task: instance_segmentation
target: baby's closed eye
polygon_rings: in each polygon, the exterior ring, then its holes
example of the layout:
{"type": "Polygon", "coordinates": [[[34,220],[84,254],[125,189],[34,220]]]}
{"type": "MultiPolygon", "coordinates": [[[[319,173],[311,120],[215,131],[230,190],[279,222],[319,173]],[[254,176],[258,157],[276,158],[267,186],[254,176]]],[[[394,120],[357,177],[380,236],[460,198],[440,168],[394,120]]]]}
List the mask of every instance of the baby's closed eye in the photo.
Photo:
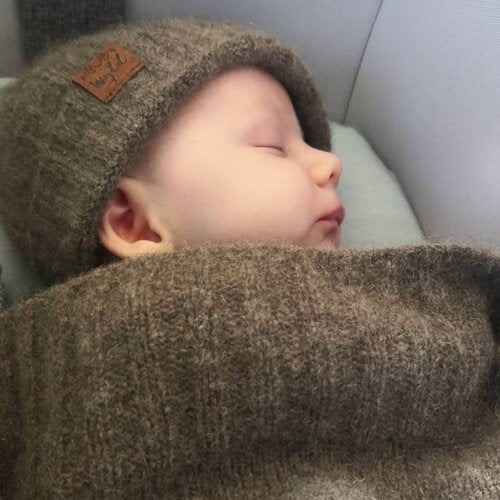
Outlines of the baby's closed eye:
{"type": "Polygon", "coordinates": [[[280,147],[278,146],[257,146],[255,147],[265,148],[269,149],[276,150],[283,152],[285,151],[280,147]]]}

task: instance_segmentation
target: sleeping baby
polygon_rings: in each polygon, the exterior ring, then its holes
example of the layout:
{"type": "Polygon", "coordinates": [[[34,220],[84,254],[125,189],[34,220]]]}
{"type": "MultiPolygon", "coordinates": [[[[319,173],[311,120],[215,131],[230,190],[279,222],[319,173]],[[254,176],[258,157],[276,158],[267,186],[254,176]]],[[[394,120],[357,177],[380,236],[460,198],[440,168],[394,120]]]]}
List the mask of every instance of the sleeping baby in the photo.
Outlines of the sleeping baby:
{"type": "Polygon", "coordinates": [[[3,229],[48,287],[0,314],[0,498],[474,498],[498,492],[500,428],[496,414],[497,343],[500,260],[474,249],[433,245],[367,250],[338,250],[344,209],[336,193],[342,171],[340,160],[331,151],[331,128],[311,76],[298,55],[276,39],[236,23],[192,19],[164,20],[117,26],[51,47],[5,89],[0,106],[0,216],[3,229]]]}
{"type": "Polygon", "coordinates": [[[119,25],[47,48],[4,92],[0,139],[1,163],[5,181],[0,188],[0,217],[9,237],[48,286],[108,262],[202,245],[252,241],[335,249],[340,246],[344,207],[335,192],[343,169],[339,158],[331,152],[330,126],[311,75],[298,55],[277,39],[243,24],[195,19],[167,19],[130,25],[119,25]]]}
{"type": "Polygon", "coordinates": [[[130,258],[142,254],[173,251],[186,247],[199,246],[205,242],[260,241],[285,242],[322,248],[338,248],[340,244],[340,226],[344,217],[344,209],[335,192],[342,170],[340,160],[336,155],[310,146],[304,140],[302,129],[286,90],[271,74],[256,68],[245,67],[228,70],[205,85],[182,109],[176,119],[149,144],[135,171],[121,179],[106,209],[99,233],[100,240],[109,252],[121,258],[130,258]]]}

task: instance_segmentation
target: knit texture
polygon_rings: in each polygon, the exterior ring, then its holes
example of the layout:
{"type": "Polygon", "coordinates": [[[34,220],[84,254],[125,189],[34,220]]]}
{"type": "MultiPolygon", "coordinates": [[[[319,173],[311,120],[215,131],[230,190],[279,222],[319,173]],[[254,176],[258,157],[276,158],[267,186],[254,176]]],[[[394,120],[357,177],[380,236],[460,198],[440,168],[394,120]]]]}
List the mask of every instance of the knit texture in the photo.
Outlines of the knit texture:
{"type": "Polygon", "coordinates": [[[0,313],[0,484],[7,498],[250,498],[415,499],[500,498],[500,398],[496,384],[499,364],[500,256],[467,246],[433,244],[369,250],[321,250],[290,245],[241,244],[199,247],[168,254],[143,256],[101,267],[42,291],[0,313]]]}
{"type": "Polygon", "coordinates": [[[138,164],[144,148],[173,119],[185,102],[208,82],[225,70],[242,66],[258,67],[274,76],[287,90],[308,144],[324,151],[331,151],[330,128],[320,97],[309,72],[301,58],[277,38],[263,33],[250,26],[234,22],[191,19],[146,20],[136,24],[118,24],[105,30],[53,45],[34,59],[32,65],[20,74],[14,82],[4,88],[0,108],[0,221],[9,239],[46,285],[51,286],[96,267],[99,246],[98,227],[109,199],[120,179],[138,164]],[[144,67],[130,78],[109,102],[104,103],[72,80],[109,41],[122,46],[141,61],[144,67]]]}
{"type": "Polygon", "coordinates": [[[8,300],[7,291],[3,282],[2,281],[2,268],[0,265],[0,310],[8,305],[8,300]]]}
{"type": "Polygon", "coordinates": [[[20,27],[24,61],[31,61],[34,56],[54,42],[68,39],[76,33],[86,33],[96,31],[110,24],[123,21],[126,17],[126,0],[108,0],[104,2],[97,0],[47,0],[27,1],[17,0],[16,7],[20,27]]]}

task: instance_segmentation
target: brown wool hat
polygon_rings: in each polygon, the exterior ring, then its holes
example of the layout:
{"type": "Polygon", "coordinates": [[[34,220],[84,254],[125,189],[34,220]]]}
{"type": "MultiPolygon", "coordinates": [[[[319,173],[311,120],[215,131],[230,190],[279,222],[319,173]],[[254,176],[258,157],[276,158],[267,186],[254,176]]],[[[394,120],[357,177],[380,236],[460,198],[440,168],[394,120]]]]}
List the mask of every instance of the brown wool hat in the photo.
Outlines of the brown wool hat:
{"type": "Polygon", "coordinates": [[[252,26],[226,21],[186,18],[149,21],[132,24],[121,24],[53,46],[38,56],[4,91],[0,105],[0,221],[11,241],[48,287],[98,266],[98,226],[110,197],[121,177],[133,168],[143,146],[167,125],[184,102],[206,83],[225,70],[241,66],[255,66],[267,71],[285,87],[293,104],[307,143],[324,151],[331,151],[330,128],[320,97],[309,72],[301,58],[277,38],[258,31],[252,26]]]}

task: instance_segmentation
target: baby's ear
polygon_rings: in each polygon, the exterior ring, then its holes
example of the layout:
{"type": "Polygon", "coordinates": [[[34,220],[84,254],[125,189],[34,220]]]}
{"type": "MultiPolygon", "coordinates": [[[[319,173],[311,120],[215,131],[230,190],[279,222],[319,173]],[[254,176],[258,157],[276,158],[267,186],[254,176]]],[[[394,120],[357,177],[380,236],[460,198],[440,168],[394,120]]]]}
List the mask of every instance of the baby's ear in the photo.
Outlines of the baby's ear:
{"type": "Polygon", "coordinates": [[[166,229],[162,227],[157,211],[157,207],[140,180],[124,176],[120,181],[108,201],[98,232],[99,238],[102,244],[108,251],[121,258],[133,258],[139,255],[157,253],[163,253],[170,248],[169,243],[170,237],[166,229]]]}

